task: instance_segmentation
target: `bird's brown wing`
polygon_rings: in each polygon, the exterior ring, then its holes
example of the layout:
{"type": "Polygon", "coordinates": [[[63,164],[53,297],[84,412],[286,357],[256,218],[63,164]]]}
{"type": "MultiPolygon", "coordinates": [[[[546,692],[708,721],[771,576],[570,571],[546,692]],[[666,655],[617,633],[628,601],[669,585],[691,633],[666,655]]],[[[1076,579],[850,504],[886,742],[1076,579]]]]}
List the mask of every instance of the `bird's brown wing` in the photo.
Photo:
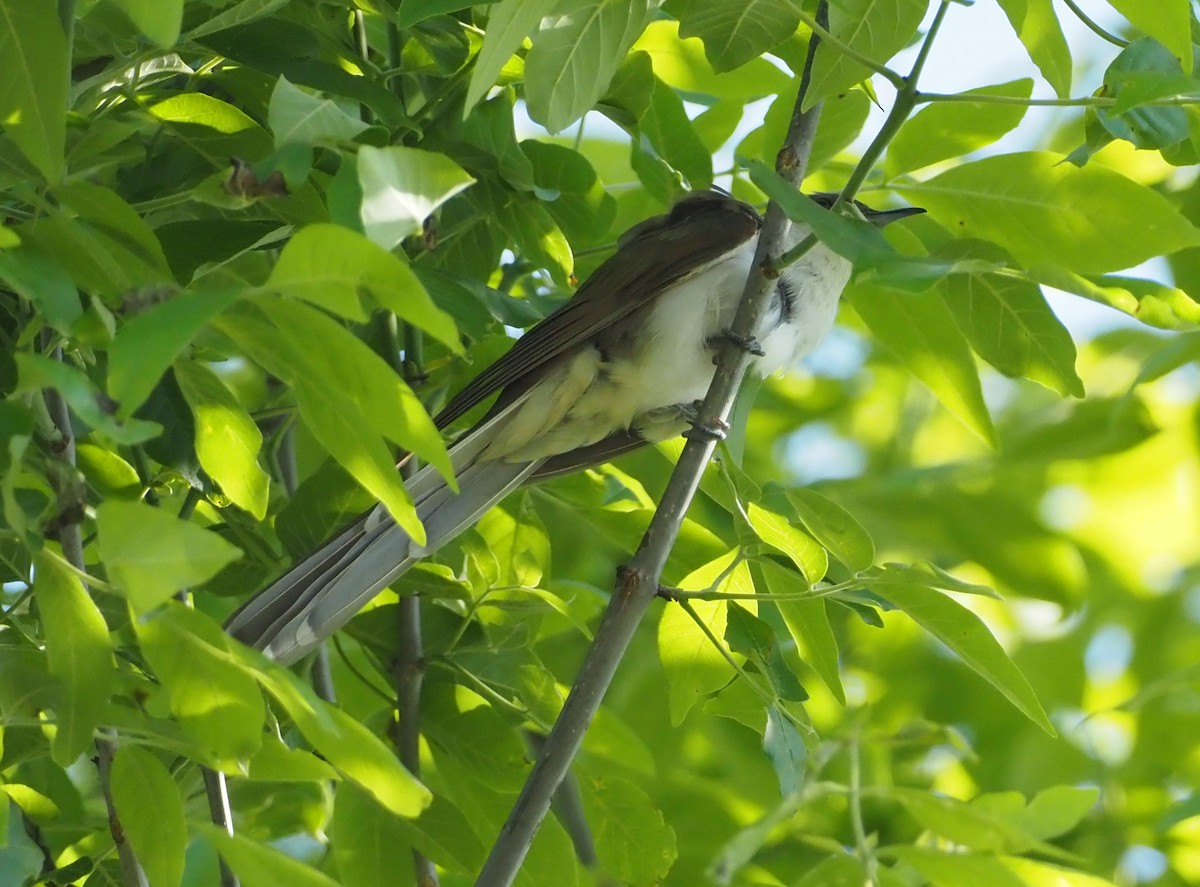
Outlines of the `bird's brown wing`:
{"type": "Polygon", "coordinates": [[[512,386],[522,392],[540,378],[540,370],[553,359],[618,322],[662,292],[666,287],[697,271],[757,235],[762,220],[751,206],[716,192],[696,192],[676,203],[670,213],[643,222],[622,236],[618,250],[593,273],[569,302],[529,330],[507,353],[463,388],[434,419],[442,429],[500,390],[512,386]]]}

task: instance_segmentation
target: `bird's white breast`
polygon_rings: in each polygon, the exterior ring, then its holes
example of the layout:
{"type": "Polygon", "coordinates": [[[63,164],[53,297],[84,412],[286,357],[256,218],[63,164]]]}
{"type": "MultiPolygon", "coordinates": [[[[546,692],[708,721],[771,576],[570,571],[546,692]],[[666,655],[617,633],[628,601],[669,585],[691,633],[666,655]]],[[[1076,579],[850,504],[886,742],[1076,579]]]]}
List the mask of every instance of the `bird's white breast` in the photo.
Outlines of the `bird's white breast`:
{"type": "MultiPolygon", "coordinates": [[[[703,399],[714,374],[712,340],[732,324],[756,247],[753,239],[670,287],[657,300],[627,349],[607,362],[596,348],[583,348],[538,384],[493,444],[490,456],[524,460],[554,455],[596,442],[616,431],[633,427],[644,430],[648,414],[703,399]]],[[[765,315],[756,338],[765,354],[755,360],[755,370],[765,376],[776,372],[815,348],[833,326],[838,300],[851,272],[849,263],[820,245],[783,273],[794,294],[791,316],[784,320],[778,298],[765,315]]],[[[666,437],[681,430],[669,421],[661,432],[666,437]]]]}

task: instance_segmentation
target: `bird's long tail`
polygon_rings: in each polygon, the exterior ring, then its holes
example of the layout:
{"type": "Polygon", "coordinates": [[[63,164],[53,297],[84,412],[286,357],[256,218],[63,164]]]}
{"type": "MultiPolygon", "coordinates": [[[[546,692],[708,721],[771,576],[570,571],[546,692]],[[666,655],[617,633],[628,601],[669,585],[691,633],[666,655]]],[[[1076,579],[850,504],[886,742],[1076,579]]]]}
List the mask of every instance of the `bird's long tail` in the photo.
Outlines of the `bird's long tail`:
{"type": "Polygon", "coordinates": [[[361,607],[420,560],[457,536],[502,498],[524,482],[541,465],[541,461],[512,463],[479,458],[506,417],[501,414],[475,428],[451,447],[450,456],[461,492],[455,493],[431,465],[421,468],[407,484],[427,536],[424,546],[418,545],[380,506],[363,515],[326,544],[291,569],[235,612],[226,623],[228,633],[283,663],[293,662],[313,649],[352,618],[361,607]]]}

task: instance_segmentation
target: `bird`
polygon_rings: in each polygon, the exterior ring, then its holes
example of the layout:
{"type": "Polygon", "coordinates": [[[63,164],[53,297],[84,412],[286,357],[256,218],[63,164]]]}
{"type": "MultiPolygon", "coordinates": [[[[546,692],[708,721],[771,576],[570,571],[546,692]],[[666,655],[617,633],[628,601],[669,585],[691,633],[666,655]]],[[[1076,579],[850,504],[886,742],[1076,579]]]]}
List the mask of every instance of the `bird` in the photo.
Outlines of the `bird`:
{"type": "MultiPolygon", "coordinates": [[[[640,222],[619,238],[616,251],[580,286],[570,300],[519,337],[508,352],[467,384],[434,419],[443,430],[498,392],[491,409],[447,448],[460,493],[432,465],[423,466],[406,483],[427,538],[421,545],[396,524],[382,504],[370,509],[240,607],[226,622],[226,632],[284,665],[296,662],[350,620],[372,598],[421,560],[457,536],[515,488],[603,463],[645,445],[686,433],[715,373],[714,356],[723,336],[727,337],[745,285],[763,221],[752,206],[716,189],[688,193],[665,214],[640,222]]],[[[769,376],[816,348],[833,326],[840,295],[851,277],[852,263],[819,242],[797,262],[781,271],[757,331],[743,346],[754,352],[752,367],[760,376],[769,376]]],[[[914,207],[878,211],[855,201],[864,218],[880,227],[923,211],[914,207]]],[[[797,245],[810,233],[807,225],[793,224],[785,237],[784,249],[797,245]]],[[[839,195],[819,192],[808,196],[828,209],[839,195]]]]}

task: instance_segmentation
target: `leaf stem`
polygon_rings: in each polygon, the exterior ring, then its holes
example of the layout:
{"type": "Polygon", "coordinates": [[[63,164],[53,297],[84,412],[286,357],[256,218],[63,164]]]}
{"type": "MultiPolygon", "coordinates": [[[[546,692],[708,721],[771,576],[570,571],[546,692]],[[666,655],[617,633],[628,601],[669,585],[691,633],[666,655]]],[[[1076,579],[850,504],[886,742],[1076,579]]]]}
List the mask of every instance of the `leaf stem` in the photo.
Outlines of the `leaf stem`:
{"type": "Polygon", "coordinates": [[[839,202],[848,202],[852,200],[888,145],[895,137],[915,106],[918,93],[917,86],[920,76],[952,0],[942,0],[922,44],[917,57],[908,76],[903,78],[902,85],[898,90],[892,109],[879,131],[859,160],[842,191],[839,202]]]}
{"type": "Polygon", "coordinates": [[[859,738],[856,734],[849,746],[849,772],[848,801],[857,854],[864,867],[866,874],[866,887],[878,887],[878,863],[865,830],[862,811],[861,762],[861,746],[859,738]]]}
{"type": "Polygon", "coordinates": [[[883,64],[876,62],[833,35],[828,29],[827,23],[823,24],[818,20],[819,14],[815,17],[801,10],[800,18],[811,30],[814,36],[822,43],[826,44],[848,58],[879,74],[889,81],[899,90],[904,87],[904,79],[902,75],[883,64]]]}
{"type": "Polygon", "coordinates": [[[1082,23],[1100,37],[1116,46],[1123,48],[1129,46],[1129,41],[1119,37],[1107,31],[1084,13],[1074,0],[1064,0],[1065,5],[1071,10],[1082,23]]]}

